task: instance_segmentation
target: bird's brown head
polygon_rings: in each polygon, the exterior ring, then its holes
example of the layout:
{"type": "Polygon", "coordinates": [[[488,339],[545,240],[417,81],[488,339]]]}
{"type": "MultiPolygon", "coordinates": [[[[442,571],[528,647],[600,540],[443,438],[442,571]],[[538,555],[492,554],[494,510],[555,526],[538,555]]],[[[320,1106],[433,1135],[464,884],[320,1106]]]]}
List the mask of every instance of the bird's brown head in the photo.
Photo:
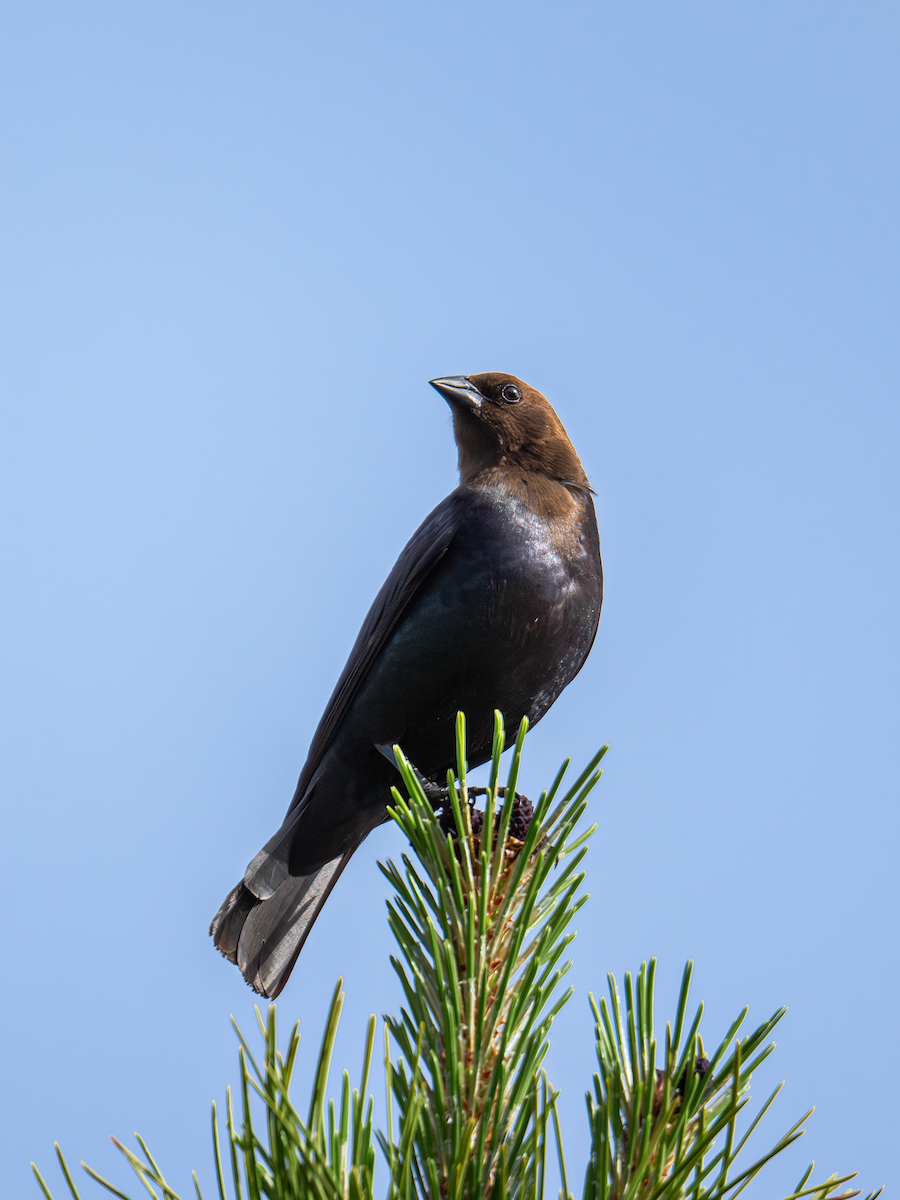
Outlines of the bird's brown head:
{"type": "Polygon", "coordinates": [[[453,413],[454,430],[459,452],[460,479],[465,484],[472,484],[481,476],[498,472],[511,477],[542,477],[569,488],[588,490],[588,480],[577,454],[553,408],[542,394],[515,376],[496,372],[472,375],[437,378],[430,382],[447,400],[453,413]]]}

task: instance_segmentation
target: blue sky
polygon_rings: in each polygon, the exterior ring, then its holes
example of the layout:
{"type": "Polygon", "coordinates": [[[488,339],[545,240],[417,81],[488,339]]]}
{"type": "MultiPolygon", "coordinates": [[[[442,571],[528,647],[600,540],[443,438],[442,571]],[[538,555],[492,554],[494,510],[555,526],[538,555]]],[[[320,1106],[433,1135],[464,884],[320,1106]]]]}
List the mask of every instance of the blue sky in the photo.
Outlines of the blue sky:
{"type": "MultiPolygon", "coordinates": [[[[218,902],[281,819],[317,720],[370,601],[412,529],[456,483],[449,412],[426,382],[435,375],[509,370],[546,392],[566,424],[596,488],[608,599],[592,659],[529,741],[525,788],[537,793],[567,754],[580,764],[604,741],[613,744],[591,810],[598,823],[571,976],[578,993],[556,1025],[550,1071],[562,1091],[570,1164],[580,1178],[587,1136],[582,1100],[592,1052],[587,990],[659,956],[659,1016],[671,1013],[684,960],[693,955],[711,1042],[746,1002],[753,1022],[791,1006],[755,1093],[788,1083],[767,1128],[771,1142],[813,1103],[810,1131],[764,1192],[783,1195],[814,1156],[822,1174],[860,1168],[863,1186],[897,1183],[892,1052],[897,973],[897,630],[898,8],[888,3],[783,2],[257,4],[31,1],[0,16],[3,188],[2,643],[3,829],[6,848],[3,1171],[10,1195],[33,1195],[28,1159],[51,1168],[52,1142],[126,1183],[106,1136],[142,1131],[176,1187],[188,1192],[191,1167],[211,1186],[207,1106],[237,1074],[230,1011],[250,1030],[253,997],[205,934],[218,902]]],[[[358,1063],[365,1015],[398,1006],[377,858],[402,853],[400,835],[384,827],[364,846],[327,905],[279,1006],[284,1024],[301,1017],[309,1066],[337,975],[348,989],[338,1062],[358,1063]]]]}

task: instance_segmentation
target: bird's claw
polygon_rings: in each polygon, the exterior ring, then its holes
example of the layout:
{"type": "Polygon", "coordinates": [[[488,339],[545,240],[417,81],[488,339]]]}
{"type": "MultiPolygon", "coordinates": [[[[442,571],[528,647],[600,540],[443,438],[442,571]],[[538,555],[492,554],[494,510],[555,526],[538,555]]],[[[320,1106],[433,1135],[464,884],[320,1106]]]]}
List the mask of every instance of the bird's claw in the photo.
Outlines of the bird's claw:
{"type": "MultiPolygon", "coordinates": [[[[426,798],[437,815],[441,826],[445,833],[456,834],[456,826],[451,799],[451,788],[425,776],[414,764],[410,763],[413,772],[426,798]]],[[[524,842],[534,811],[533,805],[526,795],[515,792],[513,799],[513,810],[510,816],[509,836],[524,842]]],[[[473,833],[479,834],[483,826],[484,812],[473,805],[475,798],[488,795],[488,789],[480,786],[470,786],[466,789],[469,801],[470,821],[473,833]]],[[[387,758],[393,758],[392,749],[386,745],[375,747],[387,758]]],[[[498,798],[506,800],[507,788],[500,786],[496,793],[498,798]]],[[[499,827],[500,813],[495,816],[495,829],[499,827]]]]}

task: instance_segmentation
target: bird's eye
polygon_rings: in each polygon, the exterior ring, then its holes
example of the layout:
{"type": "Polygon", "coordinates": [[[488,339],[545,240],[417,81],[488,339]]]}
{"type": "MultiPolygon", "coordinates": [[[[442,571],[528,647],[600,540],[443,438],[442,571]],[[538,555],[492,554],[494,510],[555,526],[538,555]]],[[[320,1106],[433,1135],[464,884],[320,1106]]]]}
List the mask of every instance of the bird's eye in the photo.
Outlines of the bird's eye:
{"type": "Polygon", "coordinates": [[[502,399],[509,403],[515,403],[519,402],[521,398],[521,393],[515,385],[509,384],[504,386],[501,392],[502,399]]]}

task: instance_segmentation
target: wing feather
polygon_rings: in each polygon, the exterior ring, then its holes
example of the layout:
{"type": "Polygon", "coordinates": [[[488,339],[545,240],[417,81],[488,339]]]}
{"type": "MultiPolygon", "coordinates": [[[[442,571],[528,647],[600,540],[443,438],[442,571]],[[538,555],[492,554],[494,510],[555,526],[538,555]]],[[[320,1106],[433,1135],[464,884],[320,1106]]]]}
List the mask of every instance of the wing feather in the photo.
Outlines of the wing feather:
{"type": "Polygon", "coordinates": [[[342,673],[317,728],[288,813],[300,802],[344,715],[378,655],[391,636],[404,612],[423,583],[446,553],[458,528],[460,517],[460,489],[457,489],[432,511],[408,542],[370,608],[342,673]]]}

